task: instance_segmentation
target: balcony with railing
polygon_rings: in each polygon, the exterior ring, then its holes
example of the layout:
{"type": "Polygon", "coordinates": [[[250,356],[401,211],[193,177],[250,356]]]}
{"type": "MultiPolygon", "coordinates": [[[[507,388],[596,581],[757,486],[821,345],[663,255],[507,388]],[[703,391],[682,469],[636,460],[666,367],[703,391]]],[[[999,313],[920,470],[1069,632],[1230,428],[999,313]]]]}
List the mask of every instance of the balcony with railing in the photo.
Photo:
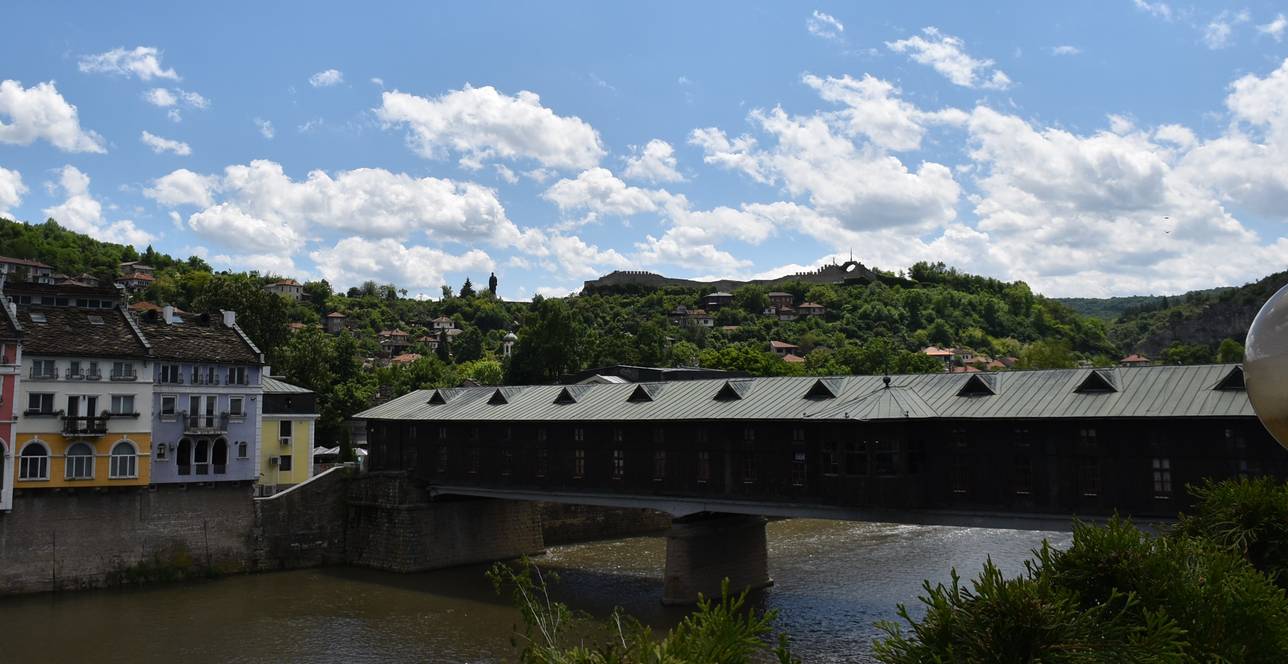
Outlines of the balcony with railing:
{"type": "Polygon", "coordinates": [[[110,375],[110,380],[115,381],[136,381],[138,376],[136,370],[132,369],[113,369],[110,375]]]}
{"type": "Polygon", "coordinates": [[[228,432],[229,413],[198,415],[190,415],[185,412],[183,417],[184,425],[184,433],[188,435],[211,435],[224,434],[228,432]]]}
{"type": "Polygon", "coordinates": [[[109,416],[63,416],[62,434],[66,436],[102,436],[107,434],[109,416]]]}

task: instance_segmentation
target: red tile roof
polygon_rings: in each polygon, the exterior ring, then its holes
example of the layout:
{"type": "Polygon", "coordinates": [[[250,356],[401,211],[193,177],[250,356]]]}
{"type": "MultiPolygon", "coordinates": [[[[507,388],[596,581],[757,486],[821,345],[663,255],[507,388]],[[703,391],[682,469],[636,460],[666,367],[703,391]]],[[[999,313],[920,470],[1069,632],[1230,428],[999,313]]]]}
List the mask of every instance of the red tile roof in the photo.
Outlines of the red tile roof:
{"type": "Polygon", "coordinates": [[[790,363],[804,363],[805,359],[801,357],[790,353],[783,356],[783,361],[790,363]]]}

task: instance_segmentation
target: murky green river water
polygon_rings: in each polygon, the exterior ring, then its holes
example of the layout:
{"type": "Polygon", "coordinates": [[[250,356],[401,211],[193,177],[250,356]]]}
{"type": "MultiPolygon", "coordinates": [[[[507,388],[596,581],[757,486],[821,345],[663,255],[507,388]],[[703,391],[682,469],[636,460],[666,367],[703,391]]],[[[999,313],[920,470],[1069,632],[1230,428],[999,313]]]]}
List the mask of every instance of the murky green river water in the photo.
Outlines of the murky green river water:
{"type": "MultiPolygon", "coordinates": [[[[485,565],[411,575],[342,568],[233,577],[194,584],[0,599],[0,621],[5,637],[0,645],[0,662],[125,662],[141,664],[223,662],[498,662],[515,660],[509,636],[517,615],[484,578],[485,565]]],[[[780,626],[793,636],[795,647],[807,662],[867,662],[876,620],[893,618],[897,602],[915,602],[922,579],[945,580],[955,565],[964,577],[974,576],[988,555],[1010,573],[1018,573],[1027,554],[1046,537],[1059,546],[1068,545],[1069,534],[963,528],[888,525],[790,519],[769,524],[770,567],[776,584],[756,598],[762,606],[780,610],[780,626]]],[[[553,547],[537,562],[560,573],[559,596],[574,607],[603,614],[617,604],[658,629],[673,625],[685,612],[660,606],[664,542],[659,536],[553,547]]]]}

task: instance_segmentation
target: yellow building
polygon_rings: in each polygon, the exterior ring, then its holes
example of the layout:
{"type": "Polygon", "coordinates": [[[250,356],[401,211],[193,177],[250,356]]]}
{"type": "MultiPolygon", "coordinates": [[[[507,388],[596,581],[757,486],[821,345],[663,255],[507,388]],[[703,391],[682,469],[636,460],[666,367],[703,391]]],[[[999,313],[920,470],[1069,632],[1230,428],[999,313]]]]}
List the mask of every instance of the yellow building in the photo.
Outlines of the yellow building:
{"type": "Polygon", "coordinates": [[[107,308],[95,300],[96,306],[19,306],[15,315],[25,330],[15,416],[13,458],[14,488],[19,490],[67,487],[143,486],[150,483],[152,453],[152,369],[148,344],[122,308],[107,308]]]}
{"type": "Polygon", "coordinates": [[[263,494],[270,494],[307,480],[313,476],[313,451],[315,444],[315,430],[318,417],[315,394],[309,390],[283,382],[275,378],[266,376],[262,380],[263,387],[259,485],[263,494]]]}
{"type": "Polygon", "coordinates": [[[14,469],[16,476],[15,489],[61,488],[95,486],[140,486],[150,484],[151,435],[147,432],[114,432],[101,436],[65,436],[58,434],[18,433],[14,469]]]}

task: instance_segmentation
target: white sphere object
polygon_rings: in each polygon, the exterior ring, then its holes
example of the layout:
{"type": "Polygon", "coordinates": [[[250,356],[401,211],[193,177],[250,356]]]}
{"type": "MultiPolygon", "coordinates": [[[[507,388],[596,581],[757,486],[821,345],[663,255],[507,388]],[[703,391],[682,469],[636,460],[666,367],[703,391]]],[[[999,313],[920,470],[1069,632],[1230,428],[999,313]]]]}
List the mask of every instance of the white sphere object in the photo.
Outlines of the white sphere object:
{"type": "Polygon", "coordinates": [[[1288,285],[1278,291],[1264,304],[1251,324],[1246,338],[1244,368],[1246,390],[1254,410],[1265,427],[1283,447],[1288,448],[1288,285]]]}

